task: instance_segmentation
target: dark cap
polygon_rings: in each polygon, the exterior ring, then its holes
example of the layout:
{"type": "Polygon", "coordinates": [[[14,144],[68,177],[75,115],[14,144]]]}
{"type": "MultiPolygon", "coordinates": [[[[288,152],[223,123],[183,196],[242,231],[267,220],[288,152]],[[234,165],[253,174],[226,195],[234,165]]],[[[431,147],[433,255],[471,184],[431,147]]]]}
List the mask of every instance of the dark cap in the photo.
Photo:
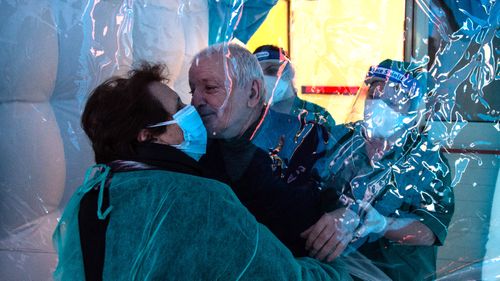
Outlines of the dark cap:
{"type": "Polygon", "coordinates": [[[259,47],[255,50],[253,54],[255,55],[259,62],[263,61],[272,60],[278,60],[280,61],[289,60],[289,58],[287,52],[282,48],[272,45],[264,45],[259,47]]]}

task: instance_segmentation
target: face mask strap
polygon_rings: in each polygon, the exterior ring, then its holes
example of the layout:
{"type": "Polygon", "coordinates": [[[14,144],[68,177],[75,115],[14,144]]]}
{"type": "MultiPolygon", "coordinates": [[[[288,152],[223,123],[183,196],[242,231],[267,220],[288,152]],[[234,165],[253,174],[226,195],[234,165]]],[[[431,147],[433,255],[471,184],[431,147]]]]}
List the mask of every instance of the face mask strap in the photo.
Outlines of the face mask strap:
{"type": "Polygon", "coordinates": [[[163,122],[162,122],[145,127],[148,128],[153,128],[158,127],[165,126],[177,123],[177,121],[175,120],[171,120],[163,122]]]}
{"type": "Polygon", "coordinates": [[[165,126],[173,124],[178,124],[180,119],[182,119],[184,115],[187,115],[192,112],[190,111],[195,111],[195,110],[194,106],[190,105],[187,105],[182,108],[182,109],[178,111],[172,116],[173,118],[173,120],[171,120],[147,126],[147,128],[152,128],[156,127],[165,126]]]}

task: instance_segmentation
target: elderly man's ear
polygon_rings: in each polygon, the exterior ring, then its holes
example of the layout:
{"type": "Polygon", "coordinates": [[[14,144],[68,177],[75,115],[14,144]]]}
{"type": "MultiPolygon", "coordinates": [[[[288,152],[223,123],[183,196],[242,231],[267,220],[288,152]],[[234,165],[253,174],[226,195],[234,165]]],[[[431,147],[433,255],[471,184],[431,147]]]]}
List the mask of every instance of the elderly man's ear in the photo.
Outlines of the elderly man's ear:
{"type": "Polygon", "coordinates": [[[251,87],[251,92],[249,98],[247,102],[248,107],[252,108],[259,105],[261,103],[264,87],[263,89],[264,86],[261,81],[255,80],[253,80],[251,87]]]}

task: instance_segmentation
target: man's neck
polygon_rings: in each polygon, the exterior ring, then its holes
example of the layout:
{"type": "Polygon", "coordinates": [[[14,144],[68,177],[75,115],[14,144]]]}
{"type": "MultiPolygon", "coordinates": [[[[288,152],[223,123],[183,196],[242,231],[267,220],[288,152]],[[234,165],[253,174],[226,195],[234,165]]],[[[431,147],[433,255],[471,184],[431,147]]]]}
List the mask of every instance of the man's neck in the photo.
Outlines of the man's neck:
{"type": "Polygon", "coordinates": [[[232,142],[249,141],[255,132],[259,129],[261,121],[263,120],[266,108],[263,106],[260,108],[252,111],[246,120],[241,128],[240,132],[236,136],[229,138],[224,138],[223,141],[228,142],[232,142]]]}

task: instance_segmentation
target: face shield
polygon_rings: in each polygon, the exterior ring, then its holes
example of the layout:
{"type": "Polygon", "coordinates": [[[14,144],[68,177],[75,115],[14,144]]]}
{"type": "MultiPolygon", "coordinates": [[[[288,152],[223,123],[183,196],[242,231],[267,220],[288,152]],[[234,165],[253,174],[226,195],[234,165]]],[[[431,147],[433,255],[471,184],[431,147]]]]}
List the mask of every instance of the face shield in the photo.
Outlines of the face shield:
{"type": "Polygon", "coordinates": [[[393,136],[400,135],[405,131],[417,125],[419,118],[418,111],[422,95],[419,86],[419,82],[408,73],[404,74],[390,69],[375,66],[370,68],[365,80],[358,91],[348,122],[363,121],[367,137],[388,139],[393,136]]]}
{"type": "Polygon", "coordinates": [[[266,92],[266,103],[270,105],[289,99],[295,96],[295,92],[293,86],[293,82],[294,72],[290,61],[281,49],[274,47],[268,47],[254,54],[257,58],[261,66],[264,76],[266,92]]]}

